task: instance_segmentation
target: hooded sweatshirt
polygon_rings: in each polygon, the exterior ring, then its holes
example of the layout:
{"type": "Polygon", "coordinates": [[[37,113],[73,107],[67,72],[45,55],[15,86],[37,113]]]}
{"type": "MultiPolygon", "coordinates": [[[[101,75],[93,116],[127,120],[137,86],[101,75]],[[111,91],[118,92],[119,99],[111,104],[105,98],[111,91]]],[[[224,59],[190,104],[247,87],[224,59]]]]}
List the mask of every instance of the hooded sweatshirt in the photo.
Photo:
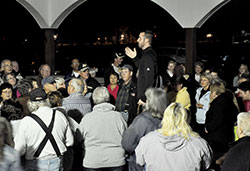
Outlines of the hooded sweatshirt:
{"type": "Polygon", "coordinates": [[[195,137],[191,136],[189,140],[187,140],[181,136],[177,135],[171,136],[164,136],[157,131],[154,131],[141,138],[140,142],[135,150],[136,156],[136,162],[141,166],[145,165],[147,171],[195,171],[206,170],[210,165],[212,161],[212,153],[211,149],[205,140],[199,137],[195,137]]]}

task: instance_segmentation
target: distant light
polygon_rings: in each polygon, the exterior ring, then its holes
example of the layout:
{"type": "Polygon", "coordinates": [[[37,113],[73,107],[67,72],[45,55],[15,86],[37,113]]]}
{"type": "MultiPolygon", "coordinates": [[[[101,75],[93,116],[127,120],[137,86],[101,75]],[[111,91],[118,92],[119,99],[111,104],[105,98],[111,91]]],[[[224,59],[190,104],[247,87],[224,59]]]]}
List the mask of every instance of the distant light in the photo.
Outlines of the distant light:
{"type": "Polygon", "coordinates": [[[58,34],[56,34],[53,36],[53,37],[55,41],[58,37],[58,34]]]}
{"type": "Polygon", "coordinates": [[[23,40],[26,42],[29,40],[26,38],[23,40]]]}
{"type": "Polygon", "coordinates": [[[209,38],[213,37],[214,36],[210,33],[211,34],[207,34],[206,37],[209,38]]]}
{"type": "Polygon", "coordinates": [[[125,38],[124,34],[121,34],[121,36],[120,40],[124,40],[124,36],[125,38]]]}
{"type": "Polygon", "coordinates": [[[99,37],[96,39],[99,41],[102,39],[99,37]]]}

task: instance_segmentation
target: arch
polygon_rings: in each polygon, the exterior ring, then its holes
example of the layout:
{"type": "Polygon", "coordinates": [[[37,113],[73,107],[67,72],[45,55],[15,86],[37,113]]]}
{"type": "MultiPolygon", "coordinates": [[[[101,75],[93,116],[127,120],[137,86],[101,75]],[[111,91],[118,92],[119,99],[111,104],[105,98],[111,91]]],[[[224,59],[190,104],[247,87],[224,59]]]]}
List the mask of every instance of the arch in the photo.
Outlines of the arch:
{"type": "MultiPolygon", "coordinates": [[[[195,0],[162,0],[150,0],[158,5],[168,12],[180,25],[183,28],[198,28],[202,26],[206,21],[212,15],[223,6],[231,0],[211,0],[207,1],[195,0]]],[[[48,0],[37,1],[27,0],[16,0],[21,4],[27,9],[37,22],[39,24],[40,28],[57,29],[66,17],[76,8],[81,4],[88,0],[52,0],[54,1],[48,0]]]]}
{"type": "Polygon", "coordinates": [[[85,0],[72,0],[68,1],[64,0],[53,0],[55,1],[47,0],[38,1],[24,0],[16,0],[25,8],[26,8],[36,21],[40,27],[41,28],[46,29],[57,29],[64,19],[77,7],[81,4],[87,1],[85,0]]]}
{"type": "Polygon", "coordinates": [[[165,10],[180,24],[182,28],[200,28],[206,21],[212,15],[223,6],[229,2],[231,1],[229,0],[214,0],[208,1],[194,0],[190,1],[182,0],[174,0],[176,1],[170,0],[150,0],[157,4],[165,10]]]}

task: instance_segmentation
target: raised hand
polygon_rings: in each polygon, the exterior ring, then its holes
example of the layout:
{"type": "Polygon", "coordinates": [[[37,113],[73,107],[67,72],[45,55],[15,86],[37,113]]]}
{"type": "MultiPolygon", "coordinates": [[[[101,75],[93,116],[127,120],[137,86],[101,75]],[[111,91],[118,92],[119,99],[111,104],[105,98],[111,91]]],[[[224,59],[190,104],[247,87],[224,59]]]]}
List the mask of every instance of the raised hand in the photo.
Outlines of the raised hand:
{"type": "Polygon", "coordinates": [[[128,57],[132,58],[132,59],[136,57],[137,53],[136,48],[133,49],[133,50],[128,47],[125,48],[125,53],[128,57]]]}

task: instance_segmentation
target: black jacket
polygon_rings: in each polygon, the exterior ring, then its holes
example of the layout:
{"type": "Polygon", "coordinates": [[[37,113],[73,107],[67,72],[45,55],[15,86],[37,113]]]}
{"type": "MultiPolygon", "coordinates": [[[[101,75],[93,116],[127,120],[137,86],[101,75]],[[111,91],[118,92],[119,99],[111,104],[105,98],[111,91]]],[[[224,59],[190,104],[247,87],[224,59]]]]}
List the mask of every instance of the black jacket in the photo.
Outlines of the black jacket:
{"type": "Polygon", "coordinates": [[[214,151],[221,152],[226,152],[228,149],[228,143],[233,141],[234,137],[233,126],[234,128],[235,117],[238,113],[238,111],[232,100],[229,98],[227,93],[222,93],[210,103],[210,107],[206,114],[206,116],[205,127],[208,132],[204,137],[208,142],[214,151]]]}
{"type": "Polygon", "coordinates": [[[137,98],[140,99],[145,102],[146,101],[145,92],[147,88],[152,87],[153,87],[155,82],[158,71],[157,58],[156,52],[151,48],[153,47],[149,47],[142,51],[142,56],[139,60],[137,56],[135,60],[135,63],[139,71],[139,73],[137,81],[137,98]]]}
{"type": "Polygon", "coordinates": [[[226,157],[222,167],[222,170],[220,171],[249,171],[250,169],[250,138],[249,136],[245,136],[247,137],[244,137],[235,142],[234,142],[233,146],[226,155],[226,157]]]}

